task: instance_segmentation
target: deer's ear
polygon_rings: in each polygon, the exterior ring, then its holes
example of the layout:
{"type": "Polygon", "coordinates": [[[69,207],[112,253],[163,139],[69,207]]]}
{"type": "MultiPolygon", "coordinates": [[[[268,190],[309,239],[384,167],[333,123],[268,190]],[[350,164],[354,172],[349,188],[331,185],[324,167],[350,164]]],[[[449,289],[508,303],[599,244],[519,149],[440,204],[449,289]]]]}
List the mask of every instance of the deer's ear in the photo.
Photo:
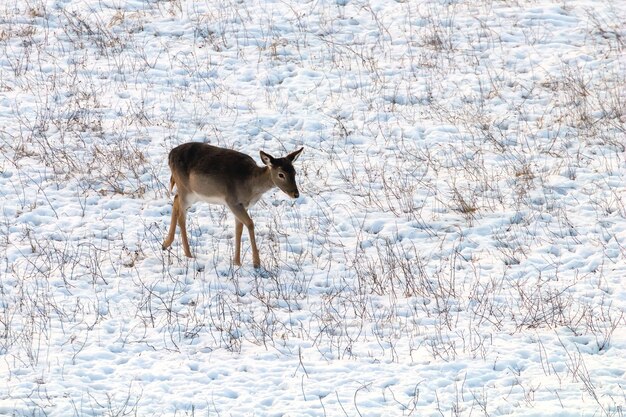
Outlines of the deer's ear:
{"type": "Polygon", "coordinates": [[[297,150],[286,156],[286,160],[287,158],[292,163],[296,161],[304,149],[303,146],[301,149],[297,150]]]}
{"type": "Polygon", "coordinates": [[[263,163],[268,166],[271,167],[275,165],[274,161],[276,160],[270,155],[262,151],[260,151],[260,156],[263,163]]]}

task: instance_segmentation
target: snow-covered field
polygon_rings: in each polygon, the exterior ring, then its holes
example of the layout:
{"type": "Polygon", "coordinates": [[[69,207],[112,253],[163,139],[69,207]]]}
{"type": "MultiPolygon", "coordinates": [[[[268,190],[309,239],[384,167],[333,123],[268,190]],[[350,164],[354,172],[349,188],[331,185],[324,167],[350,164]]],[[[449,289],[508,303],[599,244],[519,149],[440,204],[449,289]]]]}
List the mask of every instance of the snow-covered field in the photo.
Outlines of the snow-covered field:
{"type": "Polygon", "coordinates": [[[0,12],[0,416],[624,416],[626,412],[626,9],[619,1],[409,0],[260,1],[234,0],[4,0],[0,12]],[[245,232],[242,267],[232,266],[234,218],[224,207],[196,204],[187,217],[194,260],[184,257],[178,235],[170,251],[160,249],[172,213],[167,154],[172,147],[188,141],[202,141],[243,151],[259,161],[259,149],[278,156],[305,146],[296,166],[301,196],[295,201],[275,189],[252,208],[263,269],[255,271],[245,232]]]}

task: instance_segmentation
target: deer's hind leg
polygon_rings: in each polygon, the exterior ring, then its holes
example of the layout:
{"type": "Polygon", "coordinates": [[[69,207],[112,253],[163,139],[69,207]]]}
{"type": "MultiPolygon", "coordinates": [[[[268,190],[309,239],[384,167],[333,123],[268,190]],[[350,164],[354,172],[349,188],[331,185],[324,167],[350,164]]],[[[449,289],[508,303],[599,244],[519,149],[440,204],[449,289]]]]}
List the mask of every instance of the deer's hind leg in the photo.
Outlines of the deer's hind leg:
{"type": "Polygon", "coordinates": [[[169,231],[162,245],[162,249],[165,250],[169,248],[174,240],[177,222],[178,222],[178,216],[179,206],[178,202],[180,196],[176,195],[173,204],[172,209],[171,220],[170,224],[169,231]]]}
{"type": "Polygon", "coordinates": [[[181,230],[181,237],[183,245],[183,249],[186,256],[191,258],[192,257],[189,247],[186,229],[186,212],[187,208],[183,203],[183,199],[178,193],[174,199],[172,209],[171,221],[169,231],[163,243],[162,248],[164,250],[169,248],[173,242],[175,237],[176,228],[177,224],[181,230]]]}
{"type": "Polygon", "coordinates": [[[181,238],[185,255],[190,258],[193,258],[193,255],[191,253],[188,240],[186,228],[186,218],[187,210],[188,206],[182,202],[185,200],[179,197],[178,202],[178,206],[177,217],[178,225],[180,228],[181,238]]]}

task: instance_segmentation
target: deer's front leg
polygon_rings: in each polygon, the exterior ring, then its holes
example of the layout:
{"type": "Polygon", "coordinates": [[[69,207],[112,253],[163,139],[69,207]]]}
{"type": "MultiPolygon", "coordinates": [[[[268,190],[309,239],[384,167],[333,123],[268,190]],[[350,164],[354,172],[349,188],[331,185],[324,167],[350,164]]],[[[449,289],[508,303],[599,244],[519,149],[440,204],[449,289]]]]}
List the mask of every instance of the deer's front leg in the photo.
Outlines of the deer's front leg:
{"type": "MultiPolygon", "coordinates": [[[[256,268],[260,268],[260,260],[259,253],[257,248],[254,230],[254,224],[243,205],[239,203],[235,204],[229,204],[228,205],[230,209],[233,213],[238,221],[243,225],[247,227],[249,234],[253,258],[253,266],[256,268]]],[[[237,257],[238,252],[237,249],[237,241],[236,244],[236,251],[235,256],[237,257]]],[[[236,237],[241,235],[241,233],[237,233],[236,229],[236,237]]],[[[234,259],[237,261],[237,258],[234,259]]]]}
{"type": "Polygon", "coordinates": [[[237,217],[235,220],[236,224],[235,225],[235,251],[233,260],[233,264],[237,266],[241,266],[240,250],[241,248],[241,240],[243,228],[243,224],[237,217]]]}

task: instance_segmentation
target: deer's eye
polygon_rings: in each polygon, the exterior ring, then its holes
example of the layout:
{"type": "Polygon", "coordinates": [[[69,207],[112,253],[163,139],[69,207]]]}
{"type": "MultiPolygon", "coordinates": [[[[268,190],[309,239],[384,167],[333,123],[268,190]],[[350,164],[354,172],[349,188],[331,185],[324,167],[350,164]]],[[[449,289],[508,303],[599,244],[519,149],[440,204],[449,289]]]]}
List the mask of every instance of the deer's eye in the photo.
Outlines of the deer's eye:
{"type": "Polygon", "coordinates": [[[285,175],[281,172],[282,173],[278,173],[278,177],[282,180],[286,179],[285,178],[285,175]]]}

